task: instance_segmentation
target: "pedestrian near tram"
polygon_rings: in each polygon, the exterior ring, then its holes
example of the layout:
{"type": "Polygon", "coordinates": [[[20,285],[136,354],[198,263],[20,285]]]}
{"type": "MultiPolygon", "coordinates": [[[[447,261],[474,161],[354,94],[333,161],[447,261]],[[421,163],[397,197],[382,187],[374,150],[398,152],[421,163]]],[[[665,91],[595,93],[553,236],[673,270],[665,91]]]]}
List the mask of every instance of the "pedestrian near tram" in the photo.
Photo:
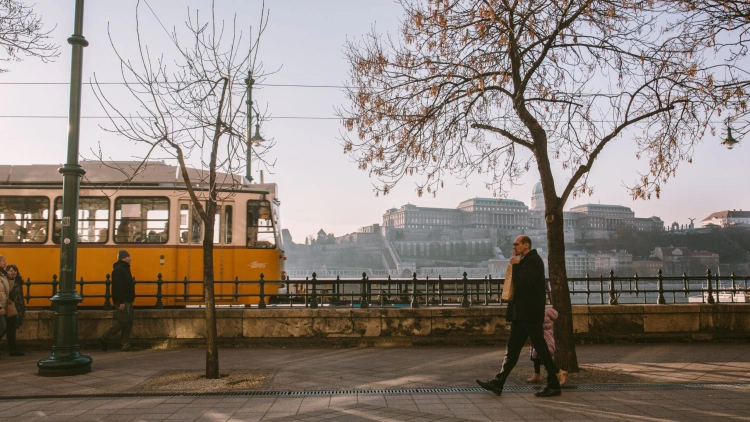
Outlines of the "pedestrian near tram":
{"type": "Polygon", "coordinates": [[[25,305],[22,291],[23,279],[16,265],[10,264],[5,267],[10,289],[8,296],[5,319],[6,321],[6,332],[10,356],[23,356],[26,354],[18,349],[16,339],[17,330],[23,322],[23,318],[25,314],[25,305]]]}
{"type": "Polygon", "coordinates": [[[8,300],[8,296],[10,292],[10,286],[6,270],[7,262],[6,258],[0,255],[0,337],[4,336],[6,329],[6,320],[5,316],[8,300]]]}
{"type": "Polygon", "coordinates": [[[561,392],[556,367],[545,341],[543,326],[545,315],[546,296],[544,263],[535,249],[531,249],[532,243],[528,236],[521,235],[514,240],[511,260],[514,291],[514,298],[508,305],[506,319],[511,322],[510,332],[505,355],[501,371],[492,379],[485,382],[476,380],[481,387],[500,396],[505,383],[510,373],[517,363],[527,338],[530,338],[533,345],[547,372],[547,384],[543,391],[534,394],[538,397],[560,396],[561,392]]]}
{"type": "Polygon", "coordinates": [[[115,322],[99,339],[100,344],[102,351],[107,351],[109,339],[120,331],[121,334],[121,346],[123,351],[130,351],[132,348],[130,336],[133,323],[133,302],[135,298],[135,293],[133,279],[130,268],[130,264],[132,259],[128,251],[123,249],[118,252],[118,261],[113,264],[112,278],[112,295],[115,306],[114,318],[115,322]]]}

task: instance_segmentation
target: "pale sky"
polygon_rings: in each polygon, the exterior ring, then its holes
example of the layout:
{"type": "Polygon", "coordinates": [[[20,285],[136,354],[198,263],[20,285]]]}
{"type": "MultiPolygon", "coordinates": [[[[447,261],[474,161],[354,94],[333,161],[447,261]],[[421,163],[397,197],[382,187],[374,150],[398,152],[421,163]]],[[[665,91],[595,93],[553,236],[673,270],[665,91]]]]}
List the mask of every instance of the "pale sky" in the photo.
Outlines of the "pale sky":
{"type": "MultiPolygon", "coordinates": [[[[342,235],[369,224],[381,223],[384,210],[410,203],[427,207],[456,207],[462,199],[493,196],[484,186],[484,175],[475,176],[467,187],[449,176],[437,197],[417,197],[413,181],[405,180],[385,197],[373,195],[372,179],[344,154],[338,132],[343,129],[338,120],[275,119],[263,124],[261,134],[278,142],[269,157],[277,162],[273,174],[265,174],[265,181],[278,183],[282,207],[282,227],[289,229],[297,243],[320,229],[342,235]]],[[[719,138],[707,138],[697,145],[692,164],[683,163],[674,179],[664,186],[661,200],[632,201],[625,187],[647,170],[647,162],[636,160],[634,146],[626,134],[608,146],[595,164],[590,179],[595,187],[593,196],[569,201],[566,209],[581,203],[619,204],[633,208],[637,217],[659,216],[667,223],[687,224],[689,218],[703,219],[712,212],[728,209],[750,210],[750,147],[741,144],[730,151],[719,144],[719,138]]],[[[379,31],[396,31],[401,9],[391,1],[354,0],[296,1],[267,0],[272,16],[259,53],[266,70],[282,68],[264,82],[271,84],[338,85],[346,83],[348,68],[342,52],[345,39],[361,37],[375,24],[379,31]]],[[[84,35],[91,45],[84,49],[84,82],[96,75],[100,81],[121,82],[107,31],[108,24],[117,45],[125,55],[135,58],[134,16],[136,0],[88,1],[85,8],[84,35]]],[[[67,145],[67,119],[17,118],[0,117],[1,164],[49,164],[64,163],[67,145]]],[[[34,59],[2,64],[11,71],[0,75],[0,82],[69,82],[71,49],[65,40],[72,34],[74,0],[37,0],[35,8],[48,26],[57,26],[53,34],[55,42],[61,45],[61,55],[55,63],[44,64],[34,59]]],[[[346,104],[342,92],[334,88],[265,87],[254,90],[254,99],[273,116],[334,117],[334,107],[346,104]]],[[[69,90],[66,85],[0,85],[0,116],[67,116],[69,90]]],[[[99,129],[107,120],[83,119],[80,151],[83,158],[95,158],[91,150],[100,143],[108,156],[121,160],[132,159],[136,147],[99,129]]],[[[170,29],[176,25],[180,31],[189,7],[209,13],[209,0],[149,0],[160,19],[170,29]]],[[[216,0],[217,15],[230,21],[235,13],[240,27],[257,26],[261,1],[216,0]]],[[[146,7],[141,10],[150,48],[154,51],[173,49],[166,35],[146,7]]],[[[538,177],[534,168],[507,197],[530,203],[530,192],[538,177]]],[[[82,116],[101,116],[105,115],[89,87],[84,87],[82,116]]],[[[106,88],[111,100],[129,103],[121,87],[106,88]]],[[[557,187],[561,191],[567,174],[559,169],[557,187]]]]}

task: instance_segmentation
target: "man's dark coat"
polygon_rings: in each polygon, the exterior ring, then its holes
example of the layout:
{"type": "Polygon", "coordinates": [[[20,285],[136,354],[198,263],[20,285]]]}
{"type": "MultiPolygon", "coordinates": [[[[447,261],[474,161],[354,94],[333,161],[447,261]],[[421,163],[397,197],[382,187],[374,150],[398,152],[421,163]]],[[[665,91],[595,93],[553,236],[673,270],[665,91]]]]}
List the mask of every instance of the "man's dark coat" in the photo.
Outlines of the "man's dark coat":
{"type": "Polygon", "coordinates": [[[512,301],[508,305],[506,317],[507,321],[524,321],[543,322],[546,302],[545,273],[544,262],[535,249],[533,249],[521,259],[520,263],[512,265],[512,277],[514,288],[514,296],[512,301]]]}
{"type": "Polygon", "coordinates": [[[124,261],[120,260],[113,264],[112,279],[112,298],[115,305],[118,305],[124,303],[133,303],[135,296],[135,292],[133,278],[130,269],[130,264],[124,261]]]}

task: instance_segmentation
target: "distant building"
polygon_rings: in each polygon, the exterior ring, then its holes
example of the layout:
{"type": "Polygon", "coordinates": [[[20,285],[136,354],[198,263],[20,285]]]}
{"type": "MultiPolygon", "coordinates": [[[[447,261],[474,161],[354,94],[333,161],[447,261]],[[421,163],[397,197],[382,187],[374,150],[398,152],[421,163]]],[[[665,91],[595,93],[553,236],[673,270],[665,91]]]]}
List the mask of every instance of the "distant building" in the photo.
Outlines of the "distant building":
{"type": "Polygon", "coordinates": [[[635,231],[644,232],[659,232],[664,231],[664,223],[660,218],[656,216],[645,218],[634,218],[633,227],[635,231]]]}
{"type": "Polygon", "coordinates": [[[664,276],[678,276],[684,273],[691,275],[699,275],[705,273],[707,269],[711,268],[716,269],[719,264],[719,255],[713,252],[699,251],[692,251],[685,247],[656,247],[650,256],[661,261],[661,268],[664,276]]]}
{"type": "Polygon", "coordinates": [[[634,213],[630,208],[618,205],[590,204],[585,204],[571,208],[570,212],[584,215],[578,219],[578,226],[582,228],[588,228],[610,230],[615,230],[623,228],[632,228],[634,225],[634,213]]]}
{"type": "Polygon", "coordinates": [[[727,210],[713,213],[701,221],[701,227],[717,226],[720,227],[743,226],[750,226],[750,211],[736,210],[727,210]]]}
{"type": "Polygon", "coordinates": [[[450,228],[461,227],[463,224],[463,213],[460,209],[420,207],[412,204],[407,204],[397,208],[390,208],[383,216],[383,227],[391,229],[423,229],[450,228]]]}
{"type": "Polygon", "coordinates": [[[513,230],[522,230],[530,228],[529,215],[529,208],[521,201],[510,199],[480,198],[473,198],[459,203],[458,209],[464,212],[464,219],[463,226],[466,228],[486,228],[495,227],[500,229],[513,230]]]}
{"type": "Polygon", "coordinates": [[[632,265],[634,273],[642,277],[652,277],[657,275],[659,270],[663,270],[663,261],[657,258],[650,258],[643,260],[634,260],[632,265]]]}
{"type": "Polygon", "coordinates": [[[590,252],[579,250],[566,251],[565,257],[566,265],[566,270],[568,277],[585,277],[588,273],[591,277],[602,275],[607,275],[610,271],[614,271],[616,275],[626,274],[632,271],[633,265],[633,259],[632,255],[623,250],[617,251],[608,251],[590,252]]]}

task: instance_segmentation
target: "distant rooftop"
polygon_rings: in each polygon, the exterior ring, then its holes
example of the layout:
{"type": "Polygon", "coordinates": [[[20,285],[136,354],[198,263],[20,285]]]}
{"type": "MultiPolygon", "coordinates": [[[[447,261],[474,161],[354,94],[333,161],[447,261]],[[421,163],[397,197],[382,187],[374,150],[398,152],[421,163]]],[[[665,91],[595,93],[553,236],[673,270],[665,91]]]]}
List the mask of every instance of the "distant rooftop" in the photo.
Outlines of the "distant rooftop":
{"type": "Polygon", "coordinates": [[[750,218],[750,211],[736,210],[726,210],[724,211],[716,212],[703,219],[702,222],[707,222],[711,220],[719,219],[738,218],[750,218]]]}

